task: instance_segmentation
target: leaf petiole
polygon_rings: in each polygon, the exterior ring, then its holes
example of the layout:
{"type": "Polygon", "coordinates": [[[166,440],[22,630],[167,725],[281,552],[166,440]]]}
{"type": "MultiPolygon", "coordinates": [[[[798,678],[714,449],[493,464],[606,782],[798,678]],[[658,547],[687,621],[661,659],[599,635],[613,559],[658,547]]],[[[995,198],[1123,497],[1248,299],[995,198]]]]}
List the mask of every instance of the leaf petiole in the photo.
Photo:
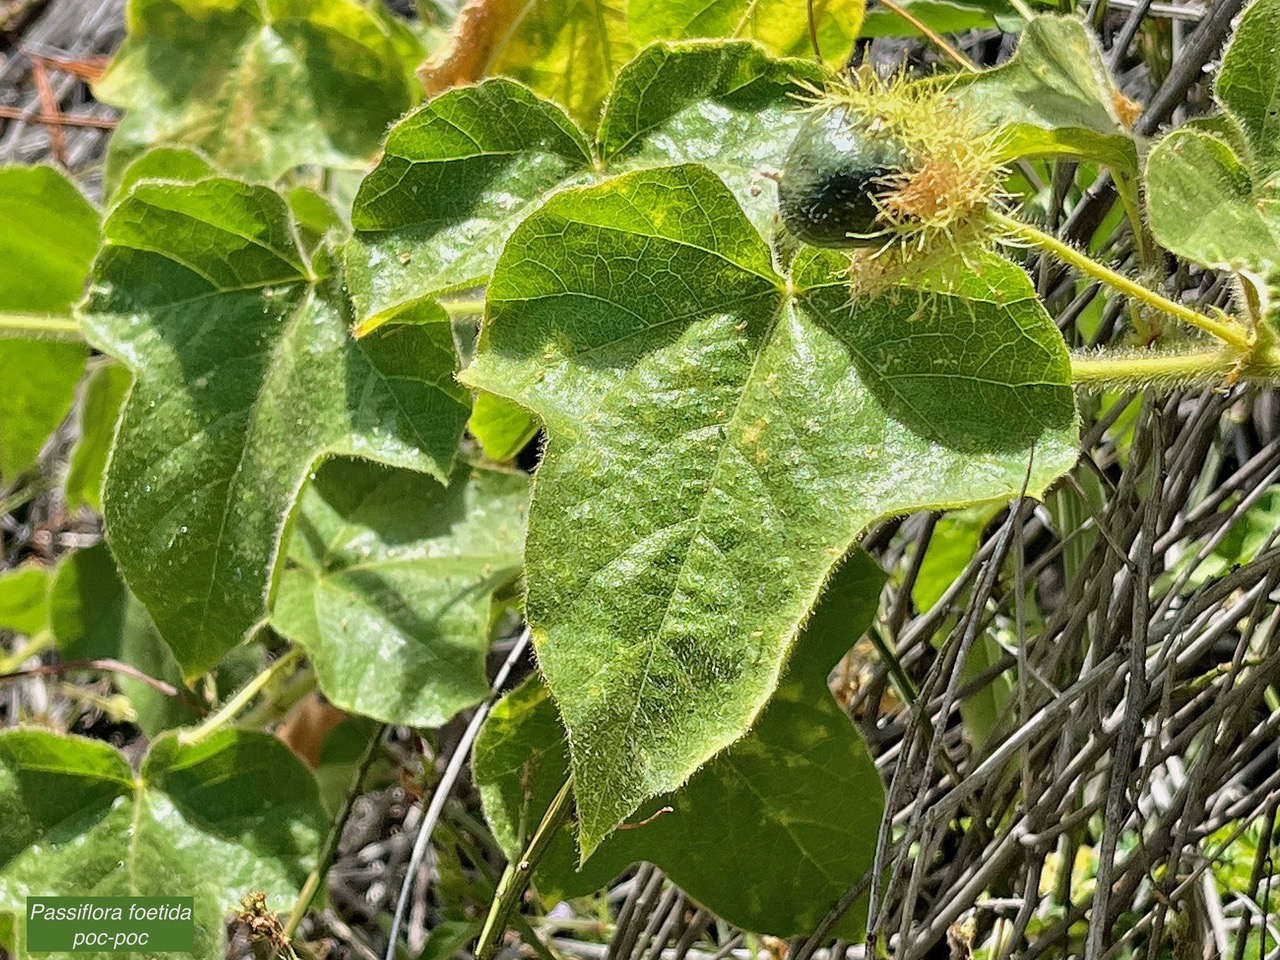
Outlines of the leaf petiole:
{"type": "Polygon", "coordinates": [[[1246,352],[1229,349],[1170,352],[1121,350],[1104,352],[1076,353],[1071,358],[1072,381],[1077,386],[1100,388],[1169,387],[1197,385],[1209,386],[1233,383],[1240,380],[1269,384],[1280,383],[1280,347],[1270,345],[1246,352]]]}
{"type": "Polygon", "coordinates": [[[275,677],[302,657],[301,647],[293,647],[259,673],[242,688],[215,713],[194,729],[178,732],[178,742],[184,746],[191,746],[204,740],[232,721],[271,681],[275,677]]]}
{"type": "Polygon", "coordinates": [[[1168,298],[1101,264],[1050,234],[1011,216],[992,210],[989,214],[993,222],[1005,230],[1007,238],[1019,240],[1044,250],[1087,275],[1140,302],[1177,318],[1188,324],[1204,331],[1244,353],[1251,353],[1255,346],[1255,334],[1237,321],[1225,316],[1221,319],[1206,315],[1168,298]]]}
{"type": "Polygon", "coordinates": [[[0,337],[17,337],[76,342],[82,342],[84,338],[79,321],[75,318],[66,315],[0,311],[0,337]]]}
{"type": "Polygon", "coordinates": [[[545,855],[550,844],[567,817],[571,806],[572,779],[568,779],[550,804],[532,838],[518,861],[509,862],[501,877],[492,904],[477,942],[475,960],[491,960],[496,954],[502,937],[530,881],[533,870],[545,855]]]}

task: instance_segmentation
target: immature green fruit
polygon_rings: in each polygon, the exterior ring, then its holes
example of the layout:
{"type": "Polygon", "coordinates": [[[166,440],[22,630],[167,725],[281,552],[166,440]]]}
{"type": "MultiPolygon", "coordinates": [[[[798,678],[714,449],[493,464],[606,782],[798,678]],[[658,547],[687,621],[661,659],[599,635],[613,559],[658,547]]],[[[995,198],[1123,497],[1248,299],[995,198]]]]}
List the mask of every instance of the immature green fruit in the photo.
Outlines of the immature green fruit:
{"type": "Polygon", "coordinates": [[[820,247],[850,248],[882,245],[887,224],[881,219],[877,199],[889,193],[887,178],[903,174],[909,157],[902,141],[878,128],[878,124],[846,106],[840,105],[815,113],[799,131],[787,155],[778,187],[780,214],[788,230],[803,242],[820,247]]]}

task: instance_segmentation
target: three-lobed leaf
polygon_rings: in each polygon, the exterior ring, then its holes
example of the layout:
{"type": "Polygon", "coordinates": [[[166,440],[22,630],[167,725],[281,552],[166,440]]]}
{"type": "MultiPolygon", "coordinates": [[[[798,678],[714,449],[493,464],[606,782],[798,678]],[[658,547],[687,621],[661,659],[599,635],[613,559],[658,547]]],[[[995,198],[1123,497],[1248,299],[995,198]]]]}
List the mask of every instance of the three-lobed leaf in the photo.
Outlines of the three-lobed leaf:
{"type": "Polygon", "coordinates": [[[843,274],[848,262],[834,255],[803,253],[787,280],[775,273],[768,248],[730,191],[704,166],[644,170],[556,195],[512,234],[489,286],[485,328],[465,382],[510,398],[536,413],[548,432],[526,547],[527,609],[540,664],[568,731],[584,858],[645,800],[676,788],[711,757],[743,735],[772,693],[797,631],[837,561],[869,523],[884,515],[1009,497],[1024,485],[1034,496],[1074,462],[1076,421],[1064,343],[1021,270],[996,259],[925,299],[907,292],[854,304],[843,274]]]}
{"type": "Polygon", "coordinates": [[[434,728],[485,697],[488,687],[485,672],[494,591],[509,585],[519,575],[529,483],[525,475],[458,467],[446,487],[425,474],[338,459],[325,464],[304,493],[290,539],[289,556],[293,566],[284,572],[272,616],[273,626],[305,648],[327,699],[341,709],[392,723],[434,728]]]}
{"type": "Polygon", "coordinates": [[[413,71],[424,50],[403,24],[373,6],[353,0],[130,0],[127,10],[128,37],[94,92],[102,99],[127,111],[111,139],[108,157],[108,180],[115,181],[125,166],[152,144],[198,146],[221,168],[268,180],[299,165],[359,166],[374,153],[388,123],[421,99],[413,71]]]}
{"type": "Polygon", "coordinates": [[[620,71],[594,143],[557,107],[510,80],[496,79],[443,94],[397,124],[389,133],[384,156],[360,187],[351,216],[355,234],[344,252],[349,280],[361,327],[368,330],[405,309],[485,282],[509,234],[551,191],[631,168],[683,162],[702,162],[724,176],[761,227],[773,219],[774,191],[757,174],[780,163],[802,119],[795,107],[807,84],[823,76],[811,63],[771,58],[755,43],[739,42],[654,43],[620,71]]]}
{"type": "MultiPolygon", "coordinates": [[[[848,558],[832,578],[798,642],[785,676],[751,733],[699,770],[686,785],[643,805],[638,825],[610,836],[580,871],[571,824],[563,826],[533,874],[533,882],[548,903],[591,893],[638,859],[655,863],[689,895],[732,924],[757,932],[782,936],[810,934],[834,904],[870,870],[884,799],[880,778],[862,740],[826,687],[828,671],[871,624],[884,576],[864,553],[848,558]],[[724,869],[726,863],[749,861],[767,850],[773,868],[743,873],[724,869]]],[[[504,851],[513,860],[521,855],[531,832],[569,772],[563,733],[545,686],[534,677],[497,705],[477,740],[472,764],[488,821],[504,851]]],[[[849,939],[861,937],[866,906],[847,913],[832,934],[849,939]]]]}
{"type": "Polygon", "coordinates": [[[245,894],[262,890],[273,908],[284,909],[295,900],[312,865],[327,824],[313,777],[295,756],[272,735],[225,729],[198,745],[184,746],[170,733],[153,741],[136,777],[124,756],[108,744],[29,728],[0,734],[0,879],[0,907],[17,913],[20,938],[25,938],[25,898],[36,894],[170,896],[176,891],[194,898],[196,957],[212,960],[223,955],[223,918],[245,894]]]}
{"type": "Polygon", "coordinates": [[[286,518],[312,466],[326,454],[352,455],[447,477],[467,414],[467,398],[452,380],[456,359],[447,324],[408,325],[358,342],[350,337],[348,303],[323,249],[313,265],[299,249],[283,198],[267,188],[216,177],[190,184],[142,181],[113,209],[104,227],[106,243],[94,267],[93,288],[85,309],[85,327],[100,347],[127,363],[137,378],[120,420],[103,494],[108,536],[128,584],[147,607],[189,677],[208,669],[264,618],[286,518]]]}

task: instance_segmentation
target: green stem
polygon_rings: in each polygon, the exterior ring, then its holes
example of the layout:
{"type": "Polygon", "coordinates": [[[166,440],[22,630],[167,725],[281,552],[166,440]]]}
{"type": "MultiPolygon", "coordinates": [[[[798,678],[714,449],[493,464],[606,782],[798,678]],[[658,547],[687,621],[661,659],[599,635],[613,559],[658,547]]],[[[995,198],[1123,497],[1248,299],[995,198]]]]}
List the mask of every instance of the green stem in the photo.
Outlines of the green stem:
{"type": "Polygon", "coordinates": [[[509,862],[499,882],[496,893],[477,943],[476,960],[492,960],[496,954],[513,915],[531,878],[532,871],[541,860],[569,813],[571,805],[571,780],[567,780],[549,806],[527,847],[518,861],[509,862]]]}
{"type": "Polygon", "coordinates": [[[1149,237],[1142,217],[1138,186],[1136,180],[1128,174],[1120,171],[1113,171],[1113,180],[1118,195],[1122,203],[1134,237],[1139,260],[1145,267],[1156,263],[1156,254],[1149,237]]]}
{"type": "Polygon", "coordinates": [[[179,743],[185,746],[194,745],[208,738],[230,722],[238,714],[270,683],[273,678],[297,661],[302,655],[301,647],[293,647],[258,674],[233,696],[216,712],[195,728],[178,733],[179,743]]]}
{"type": "Polygon", "coordinates": [[[1010,237],[1023,241],[1046,251],[1085,274],[1142,303],[1173,316],[1205,332],[1245,353],[1253,349],[1255,342],[1252,332],[1236,321],[1226,317],[1222,320],[1211,317],[1178,303],[1116,272],[1081,253],[1068,244],[1041,230],[1014,218],[993,210],[990,215],[994,222],[1005,229],[1010,237]]]}
{"type": "Polygon", "coordinates": [[[14,312],[0,311],[0,336],[16,336],[76,342],[83,342],[83,337],[79,322],[74,318],[63,315],[14,312]]]}
{"type": "Polygon", "coordinates": [[[1101,388],[1130,388],[1152,386],[1202,385],[1211,386],[1238,380],[1271,385],[1280,384],[1280,345],[1266,344],[1246,353],[1230,348],[1184,352],[1134,351],[1124,350],[1074,354],[1071,358],[1072,381],[1077,386],[1101,388]]]}

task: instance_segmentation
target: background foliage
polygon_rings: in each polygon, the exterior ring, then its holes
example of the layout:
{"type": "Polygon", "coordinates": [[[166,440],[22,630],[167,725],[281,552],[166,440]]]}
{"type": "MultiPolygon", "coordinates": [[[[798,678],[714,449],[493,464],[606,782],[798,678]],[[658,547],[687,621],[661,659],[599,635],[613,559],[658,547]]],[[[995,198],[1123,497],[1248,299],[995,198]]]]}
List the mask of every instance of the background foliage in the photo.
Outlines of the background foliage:
{"type": "MultiPolygon", "coordinates": [[[[103,155],[71,156],[63,120],[48,115],[48,164],[0,166],[0,290],[0,484],[4,718],[0,752],[0,945],[18,952],[28,893],[195,894],[200,956],[275,949],[297,930],[298,953],[382,951],[400,881],[419,881],[407,919],[407,954],[445,958],[475,941],[505,858],[518,863],[567,776],[574,806],[532,872],[537,898],[513,929],[542,956],[728,955],[789,946],[798,959],[874,936],[878,952],[1183,956],[1198,941],[1240,958],[1274,950],[1268,896],[1276,796],[1275,488],[1280,462],[1272,393],[1222,378],[1208,391],[1073,391],[1072,347],[1202,351],[1199,338],[1048,258],[1007,246],[953,259],[854,300],[846,255],[800,248],[780,230],[772,180],[804,118],[803,100],[851,58],[889,73],[955,72],[950,92],[981,132],[999,130],[1011,210],[1182,303],[1256,318],[1263,351],[1270,345],[1276,243],[1276,0],[1254,2],[1213,70],[1239,2],[1030,9],[1021,2],[910,0],[902,11],[835,3],[796,0],[420,4],[412,12],[355,1],[130,0],[111,66],[51,58],[29,43],[15,50],[46,113],[52,68],[93,78],[94,111],[123,110],[103,155]],[[238,927],[225,939],[222,918],[259,890],[289,930],[238,927]],[[427,806],[433,855],[421,870],[408,851],[427,806]]],[[[0,14],[38,34],[70,0],[0,14]]]]}

